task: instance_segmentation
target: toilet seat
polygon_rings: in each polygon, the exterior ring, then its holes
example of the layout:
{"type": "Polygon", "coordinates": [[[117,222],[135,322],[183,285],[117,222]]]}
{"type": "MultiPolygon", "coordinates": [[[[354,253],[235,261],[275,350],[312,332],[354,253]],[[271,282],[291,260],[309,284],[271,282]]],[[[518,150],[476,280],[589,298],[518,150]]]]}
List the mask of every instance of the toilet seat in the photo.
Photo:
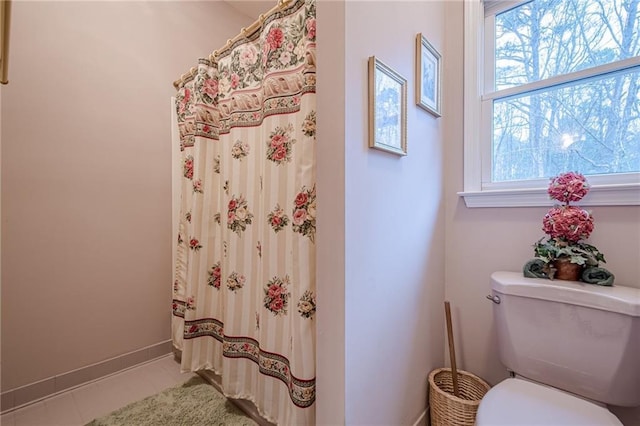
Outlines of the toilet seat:
{"type": "Polygon", "coordinates": [[[533,425],[540,426],[567,426],[571,425],[580,426],[622,426],[621,422],[607,409],[559,390],[516,378],[510,378],[501,382],[489,390],[480,403],[476,418],[476,426],[515,426],[533,425]]]}

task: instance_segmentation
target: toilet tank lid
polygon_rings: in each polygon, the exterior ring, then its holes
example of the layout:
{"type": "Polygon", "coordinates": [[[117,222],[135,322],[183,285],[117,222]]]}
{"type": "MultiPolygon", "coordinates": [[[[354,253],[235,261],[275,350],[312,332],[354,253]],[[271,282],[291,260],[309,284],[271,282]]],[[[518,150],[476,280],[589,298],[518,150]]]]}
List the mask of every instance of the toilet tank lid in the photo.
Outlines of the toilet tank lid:
{"type": "Polygon", "coordinates": [[[539,299],[560,302],[624,314],[634,317],[640,317],[640,289],[616,285],[607,287],[572,281],[539,279],[524,277],[522,273],[498,271],[491,274],[491,285],[493,290],[498,293],[539,299]]]}

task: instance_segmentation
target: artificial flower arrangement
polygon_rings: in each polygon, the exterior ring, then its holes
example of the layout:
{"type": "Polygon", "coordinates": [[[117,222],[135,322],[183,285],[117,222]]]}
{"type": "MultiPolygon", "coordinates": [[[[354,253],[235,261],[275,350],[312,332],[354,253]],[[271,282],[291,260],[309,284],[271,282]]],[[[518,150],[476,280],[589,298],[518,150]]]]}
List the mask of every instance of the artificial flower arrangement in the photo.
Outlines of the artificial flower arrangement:
{"type": "Polygon", "coordinates": [[[528,262],[523,269],[524,275],[539,278],[581,280],[585,282],[602,285],[612,285],[614,277],[610,272],[600,266],[600,262],[606,263],[604,256],[596,247],[583,241],[590,236],[594,228],[594,220],[589,212],[569,203],[580,201],[588,192],[590,187],[583,175],[576,172],[567,172],[552,178],[548,188],[548,193],[551,198],[562,203],[551,208],[543,219],[543,230],[548,236],[541,239],[534,244],[534,253],[536,257],[528,262]],[[565,275],[565,269],[571,270],[571,275],[565,275]]]}

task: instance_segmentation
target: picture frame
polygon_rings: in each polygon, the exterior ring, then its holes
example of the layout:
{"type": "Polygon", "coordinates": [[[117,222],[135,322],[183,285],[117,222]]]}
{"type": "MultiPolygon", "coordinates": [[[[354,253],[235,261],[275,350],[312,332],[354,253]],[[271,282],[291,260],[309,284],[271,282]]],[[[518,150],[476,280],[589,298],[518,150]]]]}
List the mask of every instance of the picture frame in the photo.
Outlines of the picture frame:
{"type": "Polygon", "coordinates": [[[368,60],[369,104],[369,147],[393,153],[402,156],[407,155],[406,127],[407,105],[407,80],[373,55],[368,60]]]}
{"type": "Polygon", "coordinates": [[[416,104],[436,117],[441,117],[441,55],[420,32],[416,37],[416,104]]]}

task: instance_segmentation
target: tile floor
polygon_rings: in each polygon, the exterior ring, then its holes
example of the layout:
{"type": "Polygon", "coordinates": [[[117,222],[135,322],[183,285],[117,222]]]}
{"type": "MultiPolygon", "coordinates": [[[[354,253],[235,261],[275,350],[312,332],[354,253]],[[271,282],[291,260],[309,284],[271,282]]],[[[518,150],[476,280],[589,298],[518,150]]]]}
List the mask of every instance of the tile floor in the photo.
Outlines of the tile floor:
{"type": "Polygon", "coordinates": [[[163,357],[59,394],[41,401],[5,414],[0,417],[0,425],[5,426],[70,426],[83,425],[96,418],[105,415],[118,408],[184,382],[194,375],[194,373],[180,373],[180,366],[174,359],[173,355],[168,355],[163,357]]]}

